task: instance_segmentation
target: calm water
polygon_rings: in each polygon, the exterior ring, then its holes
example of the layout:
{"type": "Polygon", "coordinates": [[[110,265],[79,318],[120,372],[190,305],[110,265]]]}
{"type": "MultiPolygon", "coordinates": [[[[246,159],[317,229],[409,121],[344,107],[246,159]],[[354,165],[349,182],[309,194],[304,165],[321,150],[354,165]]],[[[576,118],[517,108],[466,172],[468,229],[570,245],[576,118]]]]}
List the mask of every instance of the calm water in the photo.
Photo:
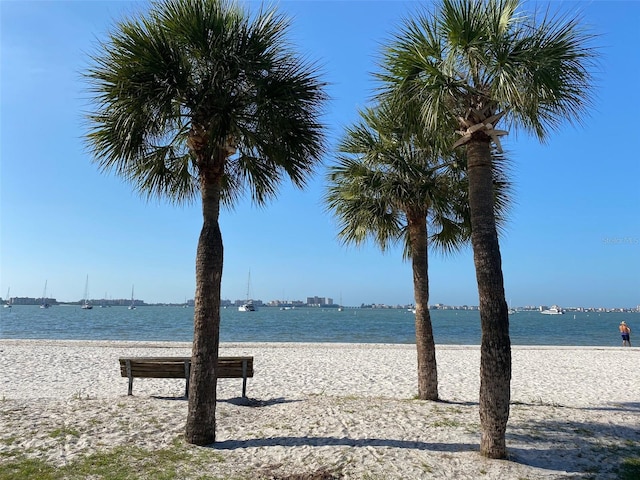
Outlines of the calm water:
{"type": "MultiPolygon", "coordinates": [[[[345,309],[342,313],[334,309],[302,308],[282,311],[276,308],[264,307],[255,312],[238,312],[235,307],[221,310],[221,342],[325,342],[348,343],[415,343],[414,314],[404,310],[345,309]]],[[[0,338],[39,339],[193,341],[193,308],[169,307],[139,307],[133,311],[123,307],[98,308],[83,310],[78,306],[54,306],[48,309],[41,309],[37,306],[15,306],[11,309],[0,309],[0,338]]],[[[510,329],[512,344],[520,345],[620,346],[618,326],[623,319],[636,331],[640,331],[640,313],[570,313],[560,316],[549,316],[534,312],[520,312],[510,317],[510,329]]],[[[480,324],[478,312],[431,310],[436,344],[480,345],[480,324]]]]}

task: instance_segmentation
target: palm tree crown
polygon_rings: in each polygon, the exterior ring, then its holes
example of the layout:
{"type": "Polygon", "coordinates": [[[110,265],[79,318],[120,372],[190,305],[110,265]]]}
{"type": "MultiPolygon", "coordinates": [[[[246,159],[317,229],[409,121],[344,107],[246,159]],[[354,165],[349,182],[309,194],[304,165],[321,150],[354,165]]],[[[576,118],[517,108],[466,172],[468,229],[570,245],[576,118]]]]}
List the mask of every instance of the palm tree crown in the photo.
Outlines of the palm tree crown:
{"type": "Polygon", "coordinates": [[[463,137],[461,144],[475,132],[486,133],[500,149],[499,137],[507,133],[494,128],[503,117],[508,128],[522,128],[545,140],[549,132],[564,122],[581,122],[590,101],[592,78],[591,68],[595,65],[596,52],[590,45],[594,35],[581,28],[579,18],[555,17],[547,14],[540,18],[519,12],[520,0],[442,0],[440,7],[434,14],[422,13],[406,21],[402,30],[394,38],[384,57],[382,77],[393,89],[420,100],[422,114],[427,125],[438,127],[447,122],[456,122],[463,137]]]}
{"type": "Polygon", "coordinates": [[[249,14],[230,1],[170,0],[164,3],[156,3],[145,18],[123,22],[101,47],[101,53],[93,57],[94,65],[87,74],[98,110],[89,117],[92,128],[87,137],[99,166],[104,170],[113,170],[133,183],[138,190],[150,196],[161,196],[179,202],[193,199],[198,189],[198,176],[215,165],[222,170],[221,201],[230,206],[248,185],[254,200],[260,203],[275,194],[277,185],[285,173],[296,186],[302,186],[323,150],[320,108],[325,98],[315,67],[293,53],[285,41],[289,20],[273,11],[261,12],[251,20],[249,14]]]}
{"type": "MultiPolygon", "coordinates": [[[[327,177],[329,184],[324,200],[328,210],[334,213],[339,223],[339,238],[345,243],[361,244],[368,238],[372,239],[383,251],[396,241],[404,241],[404,258],[411,256],[407,233],[408,216],[420,216],[427,219],[430,226],[429,242],[435,249],[451,254],[470,241],[470,230],[468,204],[468,182],[466,176],[466,155],[462,152],[442,151],[438,145],[445,143],[442,138],[422,125],[419,118],[411,118],[411,105],[394,102],[384,102],[360,112],[360,121],[347,128],[338,148],[338,162],[330,167],[327,177]]],[[[499,229],[505,225],[511,200],[511,186],[508,180],[508,160],[503,153],[493,152],[493,163],[495,212],[499,229]]]]}
{"type": "Polygon", "coordinates": [[[446,158],[438,157],[436,148],[425,130],[414,130],[398,116],[390,111],[390,104],[382,104],[375,108],[369,108],[360,112],[361,120],[347,129],[338,148],[340,152],[337,163],[329,168],[329,185],[325,199],[328,209],[334,213],[339,222],[339,238],[346,243],[362,244],[367,238],[372,238],[383,251],[396,241],[405,241],[405,258],[411,253],[407,235],[407,217],[416,216],[429,219],[435,231],[430,240],[447,252],[457,249],[469,238],[465,228],[464,212],[466,196],[463,171],[460,166],[463,159],[450,156],[446,158]]]}

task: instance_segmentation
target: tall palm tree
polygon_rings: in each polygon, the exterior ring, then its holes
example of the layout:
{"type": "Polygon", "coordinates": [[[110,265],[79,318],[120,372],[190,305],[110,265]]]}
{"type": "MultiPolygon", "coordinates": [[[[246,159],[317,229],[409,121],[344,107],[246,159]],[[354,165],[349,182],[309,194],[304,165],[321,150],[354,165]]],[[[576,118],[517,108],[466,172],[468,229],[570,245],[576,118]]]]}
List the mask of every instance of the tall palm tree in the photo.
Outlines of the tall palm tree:
{"type": "Polygon", "coordinates": [[[133,184],[137,190],[150,197],[164,197],[179,203],[195,199],[199,193],[202,205],[203,223],[197,247],[194,333],[186,440],[199,446],[215,442],[216,369],[219,341],[220,293],[223,264],[223,245],[219,222],[220,206],[231,206],[248,189],[254,201],[260,204],[275,196],[278,183],[286,176],[298,187],[303,187],[323,152],[323,128],[319,119],[325,96],[316,67],[297,55],[286,41],[290,21],[272,9],[251,15],[233,2],[224,0],[168,0],[154,3],[146,16],[120,22],[100,49],[87,76],[97,109],[89,115],[90,128],[86,139],[101,170],[115,172],[133,184]]]}
{"type": "MultiPolygon", "coordinates": [[[[383,251],[396,242],[404,242],[404,254],[411,259],[416,310],[415,321],[418,374],[418,398],[425,400],[438,400],[438,385],[435,346],[429,309],[428,248],[430,244],[446,252],[454,251],[469,239],[466,179],[459,165],[465,159],[440,157],[432,135],[410,120],[409,110],[393,111],[387,103],[360,112],[361,120],[347,130],[339,147],[340,153],[337,164],[331,167],[328,176],[329,184],[325,198],[328,209],[334,213],[340,224],[339,236],[344,242],[359,245],[371,237],[383,251]]],[[[495,204],[501,207],[506,206],[506,188],[499,188],[500,197],[495,204]]]]}
{"type": "Polygon", "coordinates": [[[582,29],[578,17],[538,16],[520,12],[520,0],[442,0],[433,12],[426,11],[408,19],[385,52],[381,77],[397,95],[420,103],[423,121],[431,129],[457,131],[461,138],[451,146],[466,148],[473,249],[482,326],[480,408],[482,430],[481,453],[491,458],[504,458],[506,454],[505,434],[509,414],[511,361],[508,313],[493,206],[491,149],[501,150],[500,138],[509,132],[496,129],[498,123],[532,132],[541,140],[565,121],[578,122],[589,104],[592,81],[591,70],[597,53],[591,45],[593,35],[582,29]]]}

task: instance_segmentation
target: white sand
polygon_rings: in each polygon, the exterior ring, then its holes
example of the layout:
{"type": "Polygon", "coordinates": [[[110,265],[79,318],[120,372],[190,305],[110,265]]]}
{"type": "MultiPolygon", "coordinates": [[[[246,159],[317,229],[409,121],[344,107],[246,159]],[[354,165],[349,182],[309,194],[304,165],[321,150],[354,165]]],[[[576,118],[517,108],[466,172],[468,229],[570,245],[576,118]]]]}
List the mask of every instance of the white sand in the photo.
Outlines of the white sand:
{"type": "MultiPolygon", "coordinates": [[[[479,389],[479,347],[437,346],[440,403],[413,400],[417,390],[415,346],[405,345],[329,344],[222,344],[221,355],[253,355],[255,375],[248,383],[249,404],[240,400],[241,379],[221,379],[218,386],[217,441],[213,448],[203,449],[182,444],[181,448],[199,456],[199,468],[183,471],[179,478],[197,478],[205,472],[213,478],[286,478],[286,474],[309,474],[326,468],[336,473],[335,478],[366,479],[481,478],[485,479],[614,478],[623,459],[640,456],[640,350],[634,348],[556,347],[513,347],[512,405],[507,438],[510,456],[508,461],[487,460],[479,455],[478,393],[479,389]]],[[[179,343],[0,340],[0,464],[18,455],[37,457],[60,467],[92,454],[123,446],[136,446],[153,451],[177,445],[183,432],[187,409],[183,380],[135,379],[132,397],[127,396],[127,379],[120,376],[118,356],[187,356],[191,344],[179,343]]]]}

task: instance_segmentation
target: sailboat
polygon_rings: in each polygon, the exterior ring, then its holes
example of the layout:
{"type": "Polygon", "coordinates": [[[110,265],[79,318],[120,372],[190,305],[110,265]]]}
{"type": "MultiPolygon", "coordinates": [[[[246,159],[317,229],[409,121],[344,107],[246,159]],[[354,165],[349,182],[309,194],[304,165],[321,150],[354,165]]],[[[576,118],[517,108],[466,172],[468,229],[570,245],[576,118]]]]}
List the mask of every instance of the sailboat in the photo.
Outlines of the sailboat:
{"type": "Polygon", "coordinates": [[[12,305],[10,297],[10,288],[9,286],[7,293],[6,299],[6,303],[4,304],[4,308],[12,308],[12,305]]]}
{"type": "Polygon", "coordinates": [[[50,305],[47,301],[46,290],[47,292],[47,281],[45,281],[45,284],[43,292],[42,301],[40,308],[44,308],[45,309],[50,307],[50,305]]]}
{"type": "Polygon", "coordinates": [[[88,276],[87,274],[85,286],[84,299],[83,303],[81,307],[83,309],[91,309],[94,307],[89,303],[88,298],[88,276]]]}
{"type": "Polygon", "coordinates": [[[129,310],[133,310],[137,307],[135,307],[134,294],[134,287],[132,284],[131,302],[130,306],[128,308],[129,310]]]}
{"type": "Polygon", "coordinates": [[[247,312],[251,311],[252,312],[256,310],[252,300],[249,298],[250,292],[250,272],[249,270],[248,283],[247,290],[247,294],[245,303],[244,303],[238,307],[238,311],[243,312],[247,312]]]}

